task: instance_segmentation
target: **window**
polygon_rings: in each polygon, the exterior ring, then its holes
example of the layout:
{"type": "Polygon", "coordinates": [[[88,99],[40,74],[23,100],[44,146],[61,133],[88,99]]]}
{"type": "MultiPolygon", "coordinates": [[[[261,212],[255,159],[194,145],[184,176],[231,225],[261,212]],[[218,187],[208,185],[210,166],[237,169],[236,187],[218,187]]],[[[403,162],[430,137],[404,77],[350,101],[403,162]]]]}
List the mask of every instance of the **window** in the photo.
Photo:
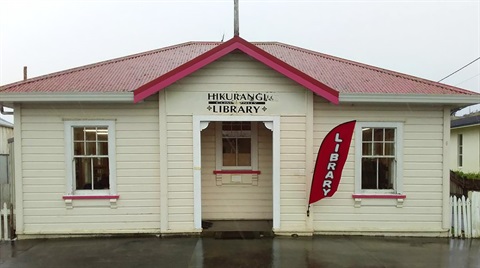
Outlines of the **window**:
{"type": "Polygon", "coordinates": [[[222,158],[224,167],[251,167],[251,122],[222,122],[222,158]]]}
{"type": "Polygon", "coordinates": [[[462,167],[463,165],[463,134],[458,134],[458,140],[457,138],[458,148],[458,167],[462,167]]]}
{"type": "Polygon", "coordinates": [[[114,123],[111,121],[69,121],[65,123],[66,143],[66,151],[68,184],[68,190],[69,194],[87,194],[97,195],[106,194],[104,195],[114,194],[115,190],[114,154],[115,146],[114,142],[115,132],[114,123]]]}
{"type": "Polygon", "coordinates": [[[250,170],[256,168],[256,137],[257,133],[256,128],[256,123],[254,122],[232,121],[234,122],[217,122],[217,169],[235,170],[250,170]]]}
{"type": "Polygon", "coordinates": [[[402,163],[401,159],[402,143],[402,125],[398,123],[371,123],[359,122],[356,127],[355,136],[356,160],[356,192],[401,193],[401,171],[402,163]]]}

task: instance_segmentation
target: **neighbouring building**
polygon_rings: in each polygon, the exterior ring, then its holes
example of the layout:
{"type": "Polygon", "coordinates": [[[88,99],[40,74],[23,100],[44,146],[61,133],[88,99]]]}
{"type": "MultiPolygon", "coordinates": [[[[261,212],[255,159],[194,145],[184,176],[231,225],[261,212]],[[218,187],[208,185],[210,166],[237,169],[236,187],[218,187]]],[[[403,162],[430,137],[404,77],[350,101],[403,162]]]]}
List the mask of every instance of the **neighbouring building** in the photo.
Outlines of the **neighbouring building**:
{"type": "Polygon", "coordinates": [[[454,118],[451,122],[450,155],[450,159],[451,169],[461,171],[467,173],[480,173],[480,113],[478,113],[458,118],[454,118]]]}
{"type": "Polygon", "coordinates": [[[8,140],[13,137],[13,124],[1,118],[0,119],[0,154],[9,154],[8,140]]]}
{"type": "Polygon", "coordinates": [[[202,232],[202,220],[271,220],[274,234],[341,234],[447,236],[450,228],[449,183],[449,166],[450,114],[453,109],[480,102],[480,95],[470,91],[276,42],[249,42],[236,36],[226,42],[191,42],[97,63],[30,79],[0,87],[0,104],[14,108],[15,138],[16,231],[20,238],[63,235],[146,233],[171,234],[194,234],[202,232]],[[318,149],[325,135],[337,125],[350,120],[358,120],[338,191],[334,196],[314,203],[308,216],[306,212],[313,170],[318,149]]]}
{"type": "Polygon", "coordinates": [[[10,191],[10,171],[9,167],[11,166],[9,162],[10,156],[10,149],[9,142],[11,142],[13,138],[13,124],[1,118],[0,119],[0,206],[3,206],[4,203],[10,204],[10,200],[11,196],[10,191]]]}

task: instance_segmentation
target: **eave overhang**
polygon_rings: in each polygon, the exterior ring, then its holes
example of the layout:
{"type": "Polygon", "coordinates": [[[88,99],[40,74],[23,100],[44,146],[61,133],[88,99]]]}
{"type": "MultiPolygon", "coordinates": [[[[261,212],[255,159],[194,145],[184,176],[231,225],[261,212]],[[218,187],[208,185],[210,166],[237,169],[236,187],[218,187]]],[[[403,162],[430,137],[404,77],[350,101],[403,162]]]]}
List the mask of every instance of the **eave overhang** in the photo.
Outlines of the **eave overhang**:
{"type": "Polygon", "coordinates": [[[138,102],[164,89],[170,85],[218,59],[236,50],[239,50],[259,61],[296,82],[332,103],[339,104],[339,92],[333,89],[304,73],[254,45],[236,35],[235,37],[186,63],[134,90],[134,103],[138,102]]]}
{"type": "Polygon", "coordinates": [[[92,102],[133,102],[133,92],[109,93],[81,92],[83,93],[0,93],[0,104],[8,104],[24,102],[92,102]]]}
{"type": "Polygon", "coordinates": [[[358,94],[340,93],[339,99],[341,103],[404,103],[427,104],[443,104],[448,105],[461,106],[472,105],[480,103],[480,95],[434,95],[412,94],[372,94],[364,93],[358,94]]]}
{"type": "Polygon", "coordinates": [[[480,123],[475,123],[477,124],[472,124],[459,126],[451,127],[451,129],[458,129],[467,128],[471,128],[480,126],[480,123]]]}

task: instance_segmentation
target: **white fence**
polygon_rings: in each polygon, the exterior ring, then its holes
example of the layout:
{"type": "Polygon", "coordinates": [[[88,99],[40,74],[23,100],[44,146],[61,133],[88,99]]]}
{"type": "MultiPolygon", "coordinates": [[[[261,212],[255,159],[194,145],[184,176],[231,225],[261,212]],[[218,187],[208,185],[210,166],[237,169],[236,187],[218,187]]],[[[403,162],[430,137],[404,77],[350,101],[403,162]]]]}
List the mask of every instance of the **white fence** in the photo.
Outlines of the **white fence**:
{"type": "Polygon", "coordinates": [[[12,230],[11,228],[13,220],[12,216],[11,209],[8,208],[6,203],[3,203],[3,205],[0,209],[0,240],[11,240],[12,238],[12,230]]]}
{"type": "Polygon", "coordinates": [[[7,158],[7,177],[3,179],[3,172],[0,182],[0,240],[11,240],[15,238],[15,194],[14,171],[13,158],[14,160],[14,143],[13,138],[8,140],[8,144],[10,153],[7,158]]]}
{"type": "Polygon", "coordinates": [[[454,197],[455,196],[450,197],[450,202],[452,210],[452,233],[451,231],[452,237],[461,238],[476,238],[480,237],[480,192],[470,192],[468,199],[464,195],[460,198],[454,197]]]}

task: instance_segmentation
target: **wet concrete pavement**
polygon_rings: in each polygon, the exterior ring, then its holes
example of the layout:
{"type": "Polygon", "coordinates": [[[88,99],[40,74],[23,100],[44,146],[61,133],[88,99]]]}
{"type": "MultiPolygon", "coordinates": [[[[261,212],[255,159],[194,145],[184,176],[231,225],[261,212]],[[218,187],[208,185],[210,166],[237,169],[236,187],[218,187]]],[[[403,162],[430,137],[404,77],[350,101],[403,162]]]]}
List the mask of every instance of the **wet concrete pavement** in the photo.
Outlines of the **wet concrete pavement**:
{"type": "Polygon", "coordinates": [[[241,239],[218,240],[213,238],[167,238],[145,237],[113,238],[90,238],[35,240],[24,240],[11,242],[0,242],[0,267],[114,267],[118,268],[125,267],[249,267],[389,267],[480,267],[480,240],[456,240],[444,238],[397,238],[375,237],[325,236],[316,236],[312,238],[293,238],[279,237],[247,240],[241,239]]]}

